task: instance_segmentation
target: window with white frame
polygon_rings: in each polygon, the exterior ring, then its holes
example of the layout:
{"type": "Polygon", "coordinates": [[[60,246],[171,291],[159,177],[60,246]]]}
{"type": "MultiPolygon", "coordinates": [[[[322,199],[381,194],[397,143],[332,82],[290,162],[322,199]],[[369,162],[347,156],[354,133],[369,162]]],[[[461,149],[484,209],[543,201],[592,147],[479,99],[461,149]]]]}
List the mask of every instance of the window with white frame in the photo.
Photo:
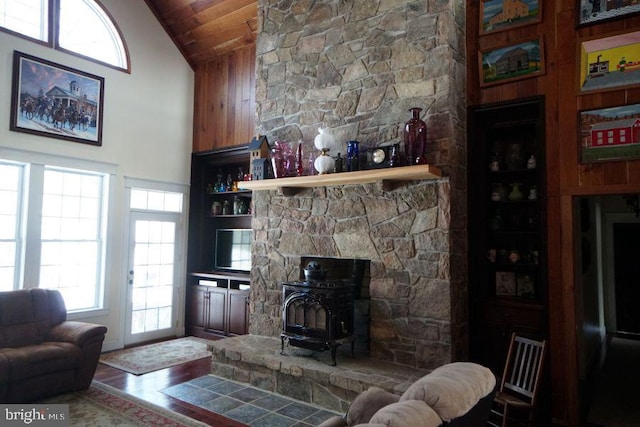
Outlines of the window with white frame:
{"type": "Polygon", "coordinates": [[[102,264],[105,242],[104,210],[105,179],[104,175],[46,167],[44,174],[41,226],[41,250],[39,287],[57,289],[63,294],[68,310],[82,310],[98,308],[101,302],[102,278],[102,264]]]}
{"type": "Polygon", "coordinates": [[[36,39],[42,41],[48,41],[49,4],[48,0],[0,0],[0,26],[9,30],[23,35],[27,37],[36,39]]]}
{"type": "Polygon", "coordinates": [[[59,49],[121,69],[125,70],[129,69],[128,57],[124,40],[113,20],[104,8],[96,0],[0,0],[0,28],[46,43],[59,49]],[[53,30],[49,31],[50,22],[53,30]]]}
{"type": "Polygon", "coordinates": [[[21,213],[22,187],[25,166],[20,164],[0,162],[0,291],[12,290],[17,288],[19,275],[22,243],[21,213]]]}
{"type": "Polygon", "coordinates": [[[184,195],[182,193],[166,191],[150,190],[139,188],[132,188],[131,193],[130,208],[136,210],[142,210],[181,213],[182,211],[182,203],[184,195]]]}
{"type": "Polygon", "coordinates": [[[5,290],[37,286],[42,288],[57,289],[62,293],[68,312],[102,309],[104,301],[106,227],[109,186],[109,175],[104,173],[34,164],[18,164],[0,160],[0,282],[5,290]]]}

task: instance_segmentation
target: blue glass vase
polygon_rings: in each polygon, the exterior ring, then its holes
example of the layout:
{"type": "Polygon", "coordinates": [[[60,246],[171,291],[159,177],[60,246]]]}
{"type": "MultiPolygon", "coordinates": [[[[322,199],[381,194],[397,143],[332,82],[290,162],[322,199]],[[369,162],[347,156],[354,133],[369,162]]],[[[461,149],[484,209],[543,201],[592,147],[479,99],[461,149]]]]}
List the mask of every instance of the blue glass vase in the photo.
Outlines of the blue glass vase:
{"type": "Polygon", "coordinates": [[[359,170],[359,141],[352,140],[347,142],[347,162],[346,160],[347,171],[355,171],[359,170]]]}

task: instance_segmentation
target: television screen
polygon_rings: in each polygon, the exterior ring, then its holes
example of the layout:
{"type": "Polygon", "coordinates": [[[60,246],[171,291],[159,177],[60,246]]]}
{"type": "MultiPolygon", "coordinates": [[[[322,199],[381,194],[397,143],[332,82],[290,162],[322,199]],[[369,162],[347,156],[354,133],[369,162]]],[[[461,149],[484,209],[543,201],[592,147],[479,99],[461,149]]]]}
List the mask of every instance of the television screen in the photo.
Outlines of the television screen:
{"type": "Polygon", "coordinates": [[[251,229],[217,229],[216,234],[215,261],[215,268],[221,270],[251,271],[251,229]]]}

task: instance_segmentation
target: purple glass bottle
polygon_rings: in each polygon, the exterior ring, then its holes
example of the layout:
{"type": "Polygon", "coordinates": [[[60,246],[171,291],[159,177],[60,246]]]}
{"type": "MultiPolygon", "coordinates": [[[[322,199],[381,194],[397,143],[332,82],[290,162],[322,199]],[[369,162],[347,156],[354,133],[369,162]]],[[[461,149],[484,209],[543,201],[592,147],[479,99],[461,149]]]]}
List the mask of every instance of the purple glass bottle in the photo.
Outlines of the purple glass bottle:
{"type": "Polygon", "coordinates": [[[427,133],[426,123],[420,119],[421,108],[415,107],[409,110],[412,114],[412,118],[405,123],[404,132],[404,138],[406,158],[406,165],[425,164],[426,162],[425,156],[426,142],[426,131],[427,133]]]}

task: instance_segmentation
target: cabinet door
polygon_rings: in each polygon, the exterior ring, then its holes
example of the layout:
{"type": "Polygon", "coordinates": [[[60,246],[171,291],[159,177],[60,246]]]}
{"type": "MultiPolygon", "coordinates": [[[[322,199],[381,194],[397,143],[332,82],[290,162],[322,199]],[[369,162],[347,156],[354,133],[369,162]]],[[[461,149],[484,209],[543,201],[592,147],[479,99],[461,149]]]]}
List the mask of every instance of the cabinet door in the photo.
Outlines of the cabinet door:
{"type": "Polygon", "coordinates": [[[533,98],[508,103],[485,105],[473,110],[469,116],[469,189],[469,220],[468,231],[469,253],[469,296],[470,306],[469,331],[471,360],[490,367],[500,376],[503,367],[511,333],[515,332],[533,338],[546,338],[548,333],[547,320],[546,219],[546,193],[544,107],[544,98],[533,98]]]}
{"type": "Polygon", "coordinates": [[[207,329],[223,334],[225,333],[226,303],[227,288],[209,288],[208,299],[208,322],[207,329]]]}
{"type": "Polygon", "coordinates": [[[207,315],[206,311],[208,302],[208,291],[206,287],[202,286],[190,286],[189,309],[189,317],[188,326],[205,329],[207,322],[207,315]]]}
{"type": "Polygon", "coordinates": [[[248,304],[248,291],[229,290],[228,299],[229,297],[229,334],[236,335],[242,335],[248,333],[248,312],[247,308],[248,304]]]}

